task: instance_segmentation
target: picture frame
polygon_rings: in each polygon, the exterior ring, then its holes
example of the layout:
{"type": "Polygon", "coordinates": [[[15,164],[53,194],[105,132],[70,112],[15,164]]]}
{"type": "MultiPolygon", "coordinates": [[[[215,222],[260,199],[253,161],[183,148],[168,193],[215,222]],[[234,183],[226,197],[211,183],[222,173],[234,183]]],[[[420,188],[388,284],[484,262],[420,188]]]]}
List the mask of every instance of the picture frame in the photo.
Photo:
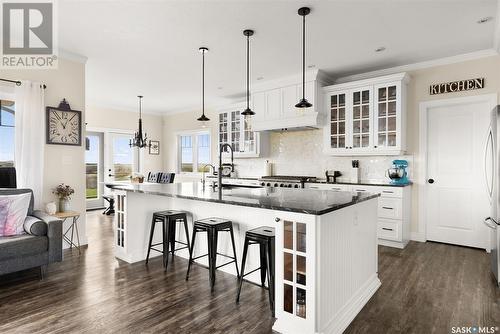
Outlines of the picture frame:
{"type": "Polygon", "coordinates": [[[150,143],[149,150],[149,154],[152,155],[160,155],[160,143],[159,141],[155,141],[151,140],[150,143]]]}
{"type": "Polygon", "coordinates": [[[59,145],[78,146],[82,146],[82,112],[77,110],[72,110],[70,106],[64,98],[60,103],[58,107],[54,107],[46,106],[46,144],[59,145]]]}

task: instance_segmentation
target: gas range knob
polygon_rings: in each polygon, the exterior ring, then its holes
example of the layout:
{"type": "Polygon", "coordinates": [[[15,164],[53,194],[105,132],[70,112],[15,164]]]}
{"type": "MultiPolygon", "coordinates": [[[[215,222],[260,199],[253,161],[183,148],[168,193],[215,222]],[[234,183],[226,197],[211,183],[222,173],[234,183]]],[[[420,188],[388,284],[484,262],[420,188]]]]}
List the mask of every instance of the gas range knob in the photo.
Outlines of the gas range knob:
{"type": "Polygon", "coordinates": [[[278,184],[276,183],[275,182],[274,187],[278,187],[278,184]]]}
{"type": "Polygon", "coordinates": [[[269,183],[267,183],[267,186],[270,187],[272,185],[269,183]]]}
{"type": "Polygon", "coordinates": [[[299,186],[298,185],[294,185],[294,188],[299,188],[299,186]]]}
{"type": "Polygon", "coordinates": [[[292,188],[292,184],[288,184],[287,186],[288,188],[292,188]]]}
{"type": "Polygon", "coordinates": [[[265,186],[265,182],[263,182],[262,181],[261,186],[265,186]]]}
{"type": "Polygon", "coordinates": [[[282,187],[286,186],[283,184],[278,185],[281,187],[282,187]]]}

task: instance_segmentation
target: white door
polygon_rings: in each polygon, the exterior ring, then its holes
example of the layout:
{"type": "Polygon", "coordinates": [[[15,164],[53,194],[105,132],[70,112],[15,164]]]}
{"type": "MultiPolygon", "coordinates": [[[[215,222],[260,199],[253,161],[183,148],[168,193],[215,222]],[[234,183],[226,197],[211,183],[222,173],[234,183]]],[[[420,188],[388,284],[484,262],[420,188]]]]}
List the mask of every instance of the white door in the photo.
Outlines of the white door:
{"type": "Polygon", "coordinates": [[[91,132],[87,131],[86,136],[86,150],[85,154],[86,170],[86,208],[89,209],[103,208],[104,204],[102,196],[104,187],[102,183],[104,179],[104,151],[103,146],[104,136],[102,132],[91,132]]]}
{"type": "Polygon", "coordinates": [[[443,103],[427,107],[427,171],[425,188],[426,228],[426,236],[428,240],[473,247],[489,249],[487,227],[483,224],[483,220],[489,213],[489,200],[484,180],[484,155],[489,129],[491,105],[489,101],[479,100],[450,99],[443,103]]]}
{"type": "Polygon", "coordinates": [[[129,141],[132,139],[133,135],[124,133],[107,133],[105,136],[105,151],[106,159],[104,177],[106,182],[123,181],[130,181],[130,177],[133,172],[139,171],[137,149],[129,147],[129,141]]]}

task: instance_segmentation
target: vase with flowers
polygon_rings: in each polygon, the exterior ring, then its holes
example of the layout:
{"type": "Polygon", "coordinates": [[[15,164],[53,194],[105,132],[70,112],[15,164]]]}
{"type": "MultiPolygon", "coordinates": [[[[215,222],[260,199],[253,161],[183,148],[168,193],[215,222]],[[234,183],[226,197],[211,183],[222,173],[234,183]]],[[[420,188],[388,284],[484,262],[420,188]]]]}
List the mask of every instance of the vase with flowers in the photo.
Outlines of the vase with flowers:
{"type": "Polygon", "coordinates": [[[74,189],[70,186],[63,183],[54,188],[53,190],[53,194],[55,194],[59,199],[59,210],[60,212],[64,212],[69,210],[69,204],[71,197],[74,193],[74,189]]]}

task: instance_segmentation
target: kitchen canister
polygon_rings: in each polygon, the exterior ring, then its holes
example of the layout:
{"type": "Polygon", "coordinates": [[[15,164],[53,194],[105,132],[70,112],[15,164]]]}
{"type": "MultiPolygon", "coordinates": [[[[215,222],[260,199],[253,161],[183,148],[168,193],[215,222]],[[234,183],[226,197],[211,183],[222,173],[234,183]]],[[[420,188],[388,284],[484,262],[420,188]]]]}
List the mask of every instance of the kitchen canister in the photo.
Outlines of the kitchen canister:
{"type": "Polygon", "coordinates": [[[263,176],[272,176],[273,170],[273,164],[268,160],[266,160],[265,163],[265,167],[264,171],[265,171],[263,176]]]}

